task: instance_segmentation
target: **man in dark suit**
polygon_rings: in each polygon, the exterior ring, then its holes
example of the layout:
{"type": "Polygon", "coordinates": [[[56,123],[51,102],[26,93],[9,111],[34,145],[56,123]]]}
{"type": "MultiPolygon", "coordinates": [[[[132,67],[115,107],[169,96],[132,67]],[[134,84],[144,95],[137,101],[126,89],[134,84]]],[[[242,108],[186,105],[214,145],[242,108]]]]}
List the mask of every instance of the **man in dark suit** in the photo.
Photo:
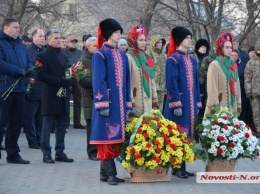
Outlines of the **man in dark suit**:
{"type": "MultiPolygon", "coordinates": [[[[25,107],[24,128],[29,146],[29,148],[36,149],[40,149],[40,140],[42,128],[41,104],[41,103],[43,87],[43,83],[39,81],[35,75],[34,76],[35,82],[31,87],[30,91],[27,91],[27,94],[25,98],[25,107]]],[[[38,54],[44,51],[45,39],[44,32],[42,29],[38,29],[33,31],[32,35],[33,41],[32,43],[27,49],[30,58],[35,64],[35,60],[38,54]]]]}
{"type": "Polygon", "coordinates": [[[43,125],[41,139],[41,149],[43,153],[43,162],[48,163],[55,163],[51,156],[50,136],[50,132],[55,126],[55,122],[57,127],[55,134],[56,139],[55,152],[56,152],[55,159],[57,161],[69,162],[73,162],[74,160],[68,158],[64,152],[65,146],[64,140],[65,136],[66,122],[66,117],[69,113],[69,101],[70,93],[69,88],[75,84],[75,78],[66,78],[65,75],[66,70],[68,67],[68,59],[62,52],[60,46],[60,39],[61,35],[59,31],[60,30],[52,29],[46,33],[46,38],[48,42],[48,45],[46,50],[38,55],[36,60],[42,65],[38,70],[38,79],[44,83],[44,86],[42,100],[42,105],[43,125]],[[64,97],[58,97],[57,94],[58,90],[62,87],[65,88],[66,94],[64,97]]]}

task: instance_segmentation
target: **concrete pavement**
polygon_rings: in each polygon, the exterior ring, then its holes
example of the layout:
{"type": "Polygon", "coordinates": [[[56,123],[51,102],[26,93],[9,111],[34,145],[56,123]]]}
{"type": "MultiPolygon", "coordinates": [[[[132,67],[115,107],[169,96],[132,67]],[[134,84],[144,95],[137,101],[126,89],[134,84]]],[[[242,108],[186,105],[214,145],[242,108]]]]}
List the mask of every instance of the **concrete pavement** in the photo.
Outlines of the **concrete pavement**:
{"type": "MultiPolygon", "coordinates": [[[[73,129],[71,128],[67,130],[65,143],[66,147],[65,153],[70,157],[74,159],[75,163],[67,163],[57,162],[54,164],[46,164],[42,162],[42,154],[41,150],[36,150],[28,148],[27,140],[22,132],[19,139],[20,150],[21,149],[20,155],[25,159],[30,160],[31,164],[27,165],[13,164],[6,163],[6,153],[2,150],[2,158],[0,161],[0,194],[86,194],[107,194],[105,193],[116,194],[173,194],[177,193],[190,194],[198,193],[205,194],[217,193],[234,194],[244,193],[251,194],[256,194],[260,193],[260,184],[198,184],[195,177],[184,180],[171,176],[172,182],[134,184],[129,182],[129,175],[117,161],[118,177],[127,179],[125,183],[122,183],[117,186],[111,186],[106,183],[99,181],[99,169],[100,163],[95,161],[88,160],[86,150],[86,131],[81,129],[73,129]]],[[[236,166],[235,171],[260,171],[260,160],[253,162],[247,159],[240,159],[236,166]]],[[[188,171],[194,172],[201,171],[204,167],[203,161],[196,161],[193,165],[187,164],[188,171]]],[[[51,134],[51,144],[54,148],[54,134],[51,134]]],[[[55,153],[53,148],[52,158],[55,153]]]]}

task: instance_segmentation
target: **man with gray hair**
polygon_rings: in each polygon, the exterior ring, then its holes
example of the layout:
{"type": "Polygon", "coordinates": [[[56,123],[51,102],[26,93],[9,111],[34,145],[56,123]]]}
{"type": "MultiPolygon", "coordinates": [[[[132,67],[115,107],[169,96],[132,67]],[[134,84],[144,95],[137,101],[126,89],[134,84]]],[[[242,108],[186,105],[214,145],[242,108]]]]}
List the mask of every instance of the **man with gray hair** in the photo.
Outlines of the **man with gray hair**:
{"type": "Polygon", "coordinates": [[[25,164],[29,164],[30,162],[22,159],[22,158],[19,154],[20,150],[19,148],[18,141],[22,126],[23,122],[24,105],[25,97],[25,93],[27,86],[29,82],[29,78],[32,72],[32,63],[28,55],[26,48],[22,43],[19,37],[20,29],[19,23],[17,19],[13,18],[5,18],[3,22],[2,29],[0,32],[0,145],[2,144],[4,128],[6,125],[5,144],[7,155],[6,159],[8,163],[25,164]],[[20,82],[13,89],[6,99],[2,96],[19,78],[21,78],[20,82]]]}
{"type": "MultiPolygon", "coordinates": [[[[92,144],[89,144],[91,131],[91,118],[93,102],[92,82],[92,78],[90,77],[86,77],[82,79],[79,82],[82,88],[83,103],[82,107],[83,105],[84,116],[87,124],[86,129],[87,127],[87,153],[90,160],[98,161],[97,160],[97,150],[96,145],[92,144]]],[[[97,51],[97,45],[96,47],[97,38],[95,37],[89,37],[85,42],[85,48],[83,52],[79,61],[86,65],[86,67],[90,68],[90,71],[92,68],[92,58],[93,54],[97,51]]]]}
{"type": "Polygon", "coordinates": [[[47,31],[46,37],[48,44],[47,49],[43,52],[38,55],[36,60],[42,65],[38,70],[38,79],[44,83],[44,87],[43,91],[41,111],[43,116],[43,124],[41,138],[41,149],[43,153],[43,162],[48,163],[55,163],[51,156],[50,135],[51,130],[55,127],[55,122],[57,127],[55,133],[56,140],[55,149],[56,154],[54,159],[57,161],[69,162],[73,162],[74,160],[68,158],[64,152],[65,146],[64,140],[65,136],[66,124],[66,117],[69,113],[70,103],[69,105],[70,92],[69,87],[73,86],[76,83],[75,78],[66,78],[65,74],[69,64],[68,59],[62,52],[60,46],[60,40],[61,34],[59,30],[54,29],[47,31]],[[66,94],[64,97],[57,96],[57,92],[61,87],[65,88],[66,94]]]}

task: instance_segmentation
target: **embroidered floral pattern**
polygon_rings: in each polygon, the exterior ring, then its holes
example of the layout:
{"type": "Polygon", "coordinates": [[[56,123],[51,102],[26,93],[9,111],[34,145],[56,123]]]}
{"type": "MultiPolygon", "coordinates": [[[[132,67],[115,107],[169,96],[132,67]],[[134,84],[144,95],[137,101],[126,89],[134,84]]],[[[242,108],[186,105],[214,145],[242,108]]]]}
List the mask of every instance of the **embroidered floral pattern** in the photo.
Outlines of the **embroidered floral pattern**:
{"type": "Polygon", "coordinates": [[[175,102],[170,102],[169,104],[169,108],[173,108],[182,107],[183,106],[181,102],[182,101],[177,101],[175,102]]]}
{"type": "Polygon", "coordinates": [[[95,106],[96,109],[105,108],[109,108],[109,102],[97,102],[96,101],[95,106]]]}

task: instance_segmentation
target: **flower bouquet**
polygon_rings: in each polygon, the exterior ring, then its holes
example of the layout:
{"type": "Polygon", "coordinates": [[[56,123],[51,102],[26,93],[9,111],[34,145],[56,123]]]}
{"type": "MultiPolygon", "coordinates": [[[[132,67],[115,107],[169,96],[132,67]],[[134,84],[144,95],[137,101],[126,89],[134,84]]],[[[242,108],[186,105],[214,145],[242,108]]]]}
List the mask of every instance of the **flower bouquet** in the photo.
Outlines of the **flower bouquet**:
{"type": "Polygon", "coordinates": [[[253,160],[260,158],[260,148],[258,144],[258,141],[253,131],[244,122],[237,119],[236,113],[232,113],[228,111],[228,108],[224,108],[214,107],[214,114],[207,114],[206,119],[202,121],[201,125],[198,125],[197,129],[202,147],[204,150],[200,156],[198,156],[199,159],[208,160],[209,164],[213,164],[217,165],[218,161],[221,166],[225,165],[226,169],[233,170],[232,168],[228,168],[232,163],[235,164],[235,161],[240,158],[249,158],[253,160]]]}
{"type": "Polygon", "coordinates": [[[84,78],[85,77],[91,77],[91,73],[90,68],[86,67],[86,64],[85,66],[82,62],[78,62],[78,63],[72,66],[72,73],[73,77],[75,77],[78,81],[84,78]]]}
{"type": "MultiPolygon", "coordinates": [[[[24,77],[20,77],[16,80],[17,81],[13,83],[4,93],[1,97],[5,98],[3,99],[6,100],[7,98],[17,85],[22,79],[24,77]]],[[[26,75],[27,74],[33,71],[38,67],[42,67],[43,65],[40,61],[36,60],[35,65],[26,71],[26,75]]]]}
{"type": "Polygon", "coordinates": [[[121,155],[122,161],[122,165],[128,170],[130,170],[131,177],[131,182],[146,182],[165,181],[169,181],[168,172],[169,167],[180,168],[183,161],[186,161],[191,164],[196,158],[194,152],[195,147],[193,142],[187,138],[187,134],[177,125],[173,122],[164,118],[163,117],[159,110],[151,110],[145,113],[139,118],[134,118],[131,122],[127,124],[126,129],[127,137],[131,136],[127,142],[126,140],[127,146],[123,147],[123,151],[121,155]],[[136,178],[134,172],[143,173],[141,178],[136,178]],[[151,171],[153,170],[155,178],[151,177],[151,171]]]}
{"type": "MultiPolygon", "coordinates": [[[[58,97],[63,98],[61,97],[66,97],[66,88],[64,87],[60,87],[57,93],[56,93],[58,97]]],[[[70,79],[72,76],[72,70],[73,69],[70,68],[66,69],[65,74],[65,79],[70,79]]]]}
{"type": "Polygon", "coordinates": [[[35,82],[35,79],[34,78],[30,78],[29,84],[27,86],[27,93],[29,94],[30,93],[33,86],[35,82]]]}

